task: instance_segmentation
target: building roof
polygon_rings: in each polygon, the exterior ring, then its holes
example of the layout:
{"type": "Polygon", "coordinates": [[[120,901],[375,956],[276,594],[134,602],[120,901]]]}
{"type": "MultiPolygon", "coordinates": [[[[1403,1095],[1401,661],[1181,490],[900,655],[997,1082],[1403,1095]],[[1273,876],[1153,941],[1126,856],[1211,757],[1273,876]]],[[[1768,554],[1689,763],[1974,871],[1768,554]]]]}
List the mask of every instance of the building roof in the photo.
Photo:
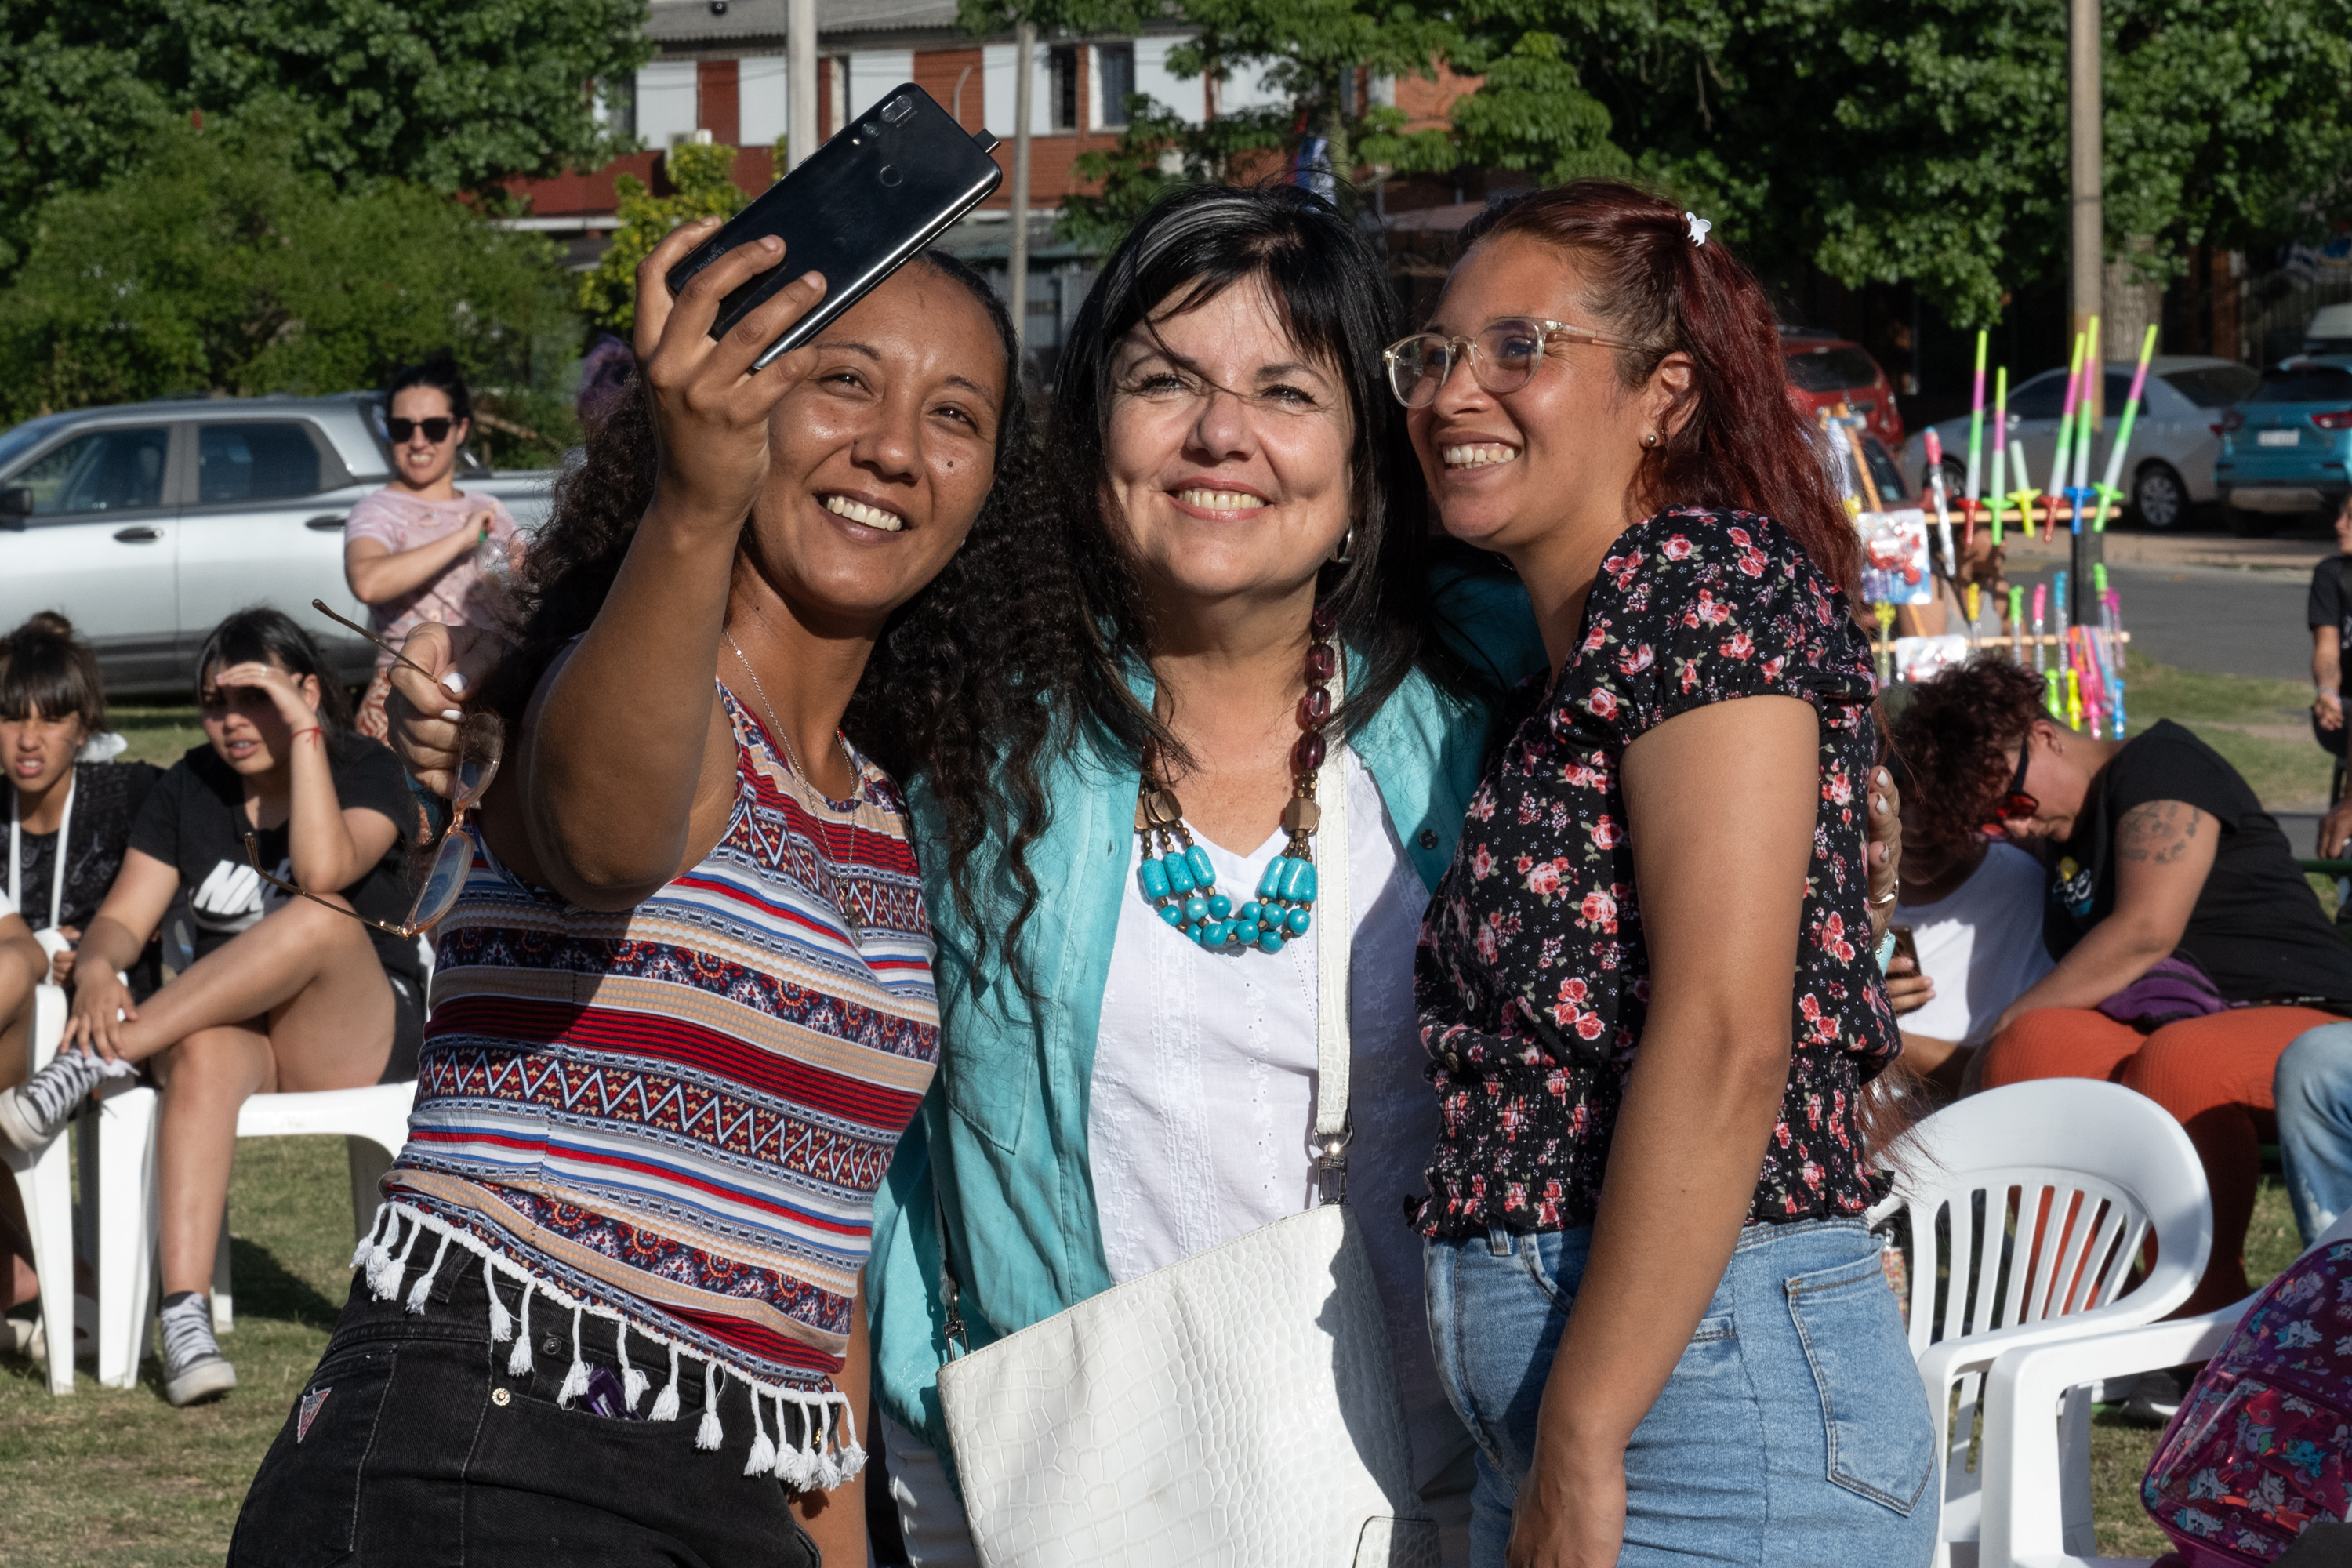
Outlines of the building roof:
{"type": "MultiPolygon", "coordinates": [[[[652,0],[645,35],[658,46],[692,47],[782,39],[787,32],[787,0],[652,0]]],[[[956,0],[822,0],[817,8],[817,26],[821,40],[841,36],[914,32],[953,32],[959,16],[956,0]]]]}

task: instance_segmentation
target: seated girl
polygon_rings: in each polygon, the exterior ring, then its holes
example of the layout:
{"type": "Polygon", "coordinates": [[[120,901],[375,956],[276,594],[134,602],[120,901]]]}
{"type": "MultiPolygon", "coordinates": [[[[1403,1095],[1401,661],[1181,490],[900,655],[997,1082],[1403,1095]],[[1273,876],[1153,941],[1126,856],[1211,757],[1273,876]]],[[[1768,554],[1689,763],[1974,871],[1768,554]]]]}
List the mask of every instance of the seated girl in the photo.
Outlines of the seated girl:
{"type": "MultiPolygon", "coordinates": [[[[63,616],[44,611],[29,617],[0,643],[0,751],[9,816],[6,899],[37,952],[18,987],[13,972],[0,979],[0,1089],[20,1082],[29,1070],[29,1051],[20,1035],[31,1024],[32,987],[42,980],[68,984],[78,942],[121,868],[133,821],[161,771],[148,763],[80,761],[86,744],[105,731],[105,694],[95,656],[63,616]]],[[[14,1183],[0,1181],[0,1247],[11,1255],[7,1305],[29,1301],[37,1294],[28,1230],[14,1183]]],[[[143,998],[157,984],[152,946],[129,968],[133,996],[143,998]]]]}
{"type": "Polygon", "coordinates": [[[348,917],[397,922],[408,907],[402,838],[416,829],[416,812],[391,752],[348,731],[349,703],[309,636],[279,611],[255,607],[233,615],[213,632],[196,662],[205,745],[194,748],[159,781],[134,824],[122,869],[79,942],[65,1047],[50,1064],[0,1097],[0,1138],[26,1151],[46,1143],[112,1063],[146,1063],[163,1089],[159,1140],[164,1397],[176,1406],[228,1391],[236,1375],[211,1334],[207,1297],[230,1173],[238,1107],[252,1093],[343,1089],[412,1078],[423,1017],[416,945],[348,917]],[[144,1001],[134,999],[122,976],[184,892],[194,918],[195,963],[144,1001]],[[286,897],[271,878],[314,896],[286,897]]]}
{"type": "Polygon", "coordinates": [[[1983,1061],[1985,1088],[2058,1075],[2109,1079],[2148,1096],[2178,1117],[2196,1148],[2211,1186],[2216,1241],[2205,1276],[2181,1313],[2200,1313],[2237,1302],[2248,1293],[2242,1252],[2255,1194],[2261,1142],[2276,1135],[2272,1084],[2276,1060],[2298,1034],[2352,1012],[2352,952],[2330,926],[2279,829],[2241,774],[2189,730],[2166,720],[2125,742],[2074,732],[2046,712],[2042,677],[2013,663],[1979,658],[1921,685],[1903,726],[1924,820],[1995,834],[2039,849],[2045,859],[2044,941],[2056,965],[2000,1012],[1983,1061]]]}

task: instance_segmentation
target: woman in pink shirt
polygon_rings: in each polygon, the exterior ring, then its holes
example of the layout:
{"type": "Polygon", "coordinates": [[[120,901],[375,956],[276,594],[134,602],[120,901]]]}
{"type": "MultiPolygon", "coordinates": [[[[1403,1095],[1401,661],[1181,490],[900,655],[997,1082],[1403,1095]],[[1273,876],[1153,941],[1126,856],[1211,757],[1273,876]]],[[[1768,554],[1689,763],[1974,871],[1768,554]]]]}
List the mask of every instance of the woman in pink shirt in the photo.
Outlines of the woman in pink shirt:
{"type": "MultiPolygon", "coordinates": [[[[353,595],[370,607],[372,628],[395,648],[414,626],[425,621],[473,626],[493,625],[504,615],[507,575],[520,561],[522,545],[512,517],[495,496],[464,494],[453,482],[457,456],[469,427],[470,396],[453,360],[446,352],[396,373],[387,389],[387,426],[396,467],[393,482],[356,505],[344,524],[346,579],[353,595]]],[[[355,719],[355,729],[380,740],[386,736],[383,705],[392,656],[382,651],[355,719]]]]}

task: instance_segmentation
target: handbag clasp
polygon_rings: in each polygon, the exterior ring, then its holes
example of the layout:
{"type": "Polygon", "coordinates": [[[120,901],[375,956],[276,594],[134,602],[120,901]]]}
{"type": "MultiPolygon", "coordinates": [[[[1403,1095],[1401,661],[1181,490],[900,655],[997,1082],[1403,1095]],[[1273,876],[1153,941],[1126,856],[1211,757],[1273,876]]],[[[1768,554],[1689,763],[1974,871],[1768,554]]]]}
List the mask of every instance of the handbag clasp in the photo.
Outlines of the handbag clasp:
{"type": "Polygon", "coordinates": [[[1352,1136],[1352,1127],[1348,1127],[1330,1136],[1318,1139],[1316,1163],[1318,1179],[1318,1205],[1343,1204],[1346,1200],[1347,1163],[1344,1152],[1352,1136]]]}

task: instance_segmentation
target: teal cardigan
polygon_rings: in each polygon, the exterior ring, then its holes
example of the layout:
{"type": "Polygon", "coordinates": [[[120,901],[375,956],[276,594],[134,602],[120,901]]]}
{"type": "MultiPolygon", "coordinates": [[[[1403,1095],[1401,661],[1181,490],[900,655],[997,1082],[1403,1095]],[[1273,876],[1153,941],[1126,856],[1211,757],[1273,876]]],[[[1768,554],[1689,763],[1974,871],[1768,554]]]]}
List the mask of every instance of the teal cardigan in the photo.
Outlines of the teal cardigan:
{"type": "MultiPolygon", "coordinates": [[[[938,946],[935,968],[943,1046],[940,1073],[875,1199],[872,1256],[866,1272],[874,1383],[882,1408],[952,1465],[934,1382],[946,1350],[940,1290],[940,1215],[950,1230],[962,1320],[974,1348],[1041,1321],[1109,1288],[1086,1136],[1096,1037],[1122,898],[1136,896],[1127,878],[1139,777],[1138,760],[1081,742],[1050,763],[1044,783],[1053,818],[1026,857],[1041,889],[1018,949],[1037,995],[1033,1001],[1006,972],[996,940],[1018,904],[1009,877],[992,878],[977,929],[961,920],[946,887],[942,815],[919,775],[908,791],[938,946]]],[[[1399,838],[1424,884],[1433,889],[1449,864],[1494,725],[1491,705],[1449,697],[1416,670],[1349,741],[1374,779],[1399,838]]],[[[1544,653],[1528,601],[1517,583],[1447,573],[1432,580],[1444,625],[1511,684],[1540,667],[1544,653]]],[[[1150,700],[1150,674],[1134,674],[1138,697],[1150,700]]]]}

